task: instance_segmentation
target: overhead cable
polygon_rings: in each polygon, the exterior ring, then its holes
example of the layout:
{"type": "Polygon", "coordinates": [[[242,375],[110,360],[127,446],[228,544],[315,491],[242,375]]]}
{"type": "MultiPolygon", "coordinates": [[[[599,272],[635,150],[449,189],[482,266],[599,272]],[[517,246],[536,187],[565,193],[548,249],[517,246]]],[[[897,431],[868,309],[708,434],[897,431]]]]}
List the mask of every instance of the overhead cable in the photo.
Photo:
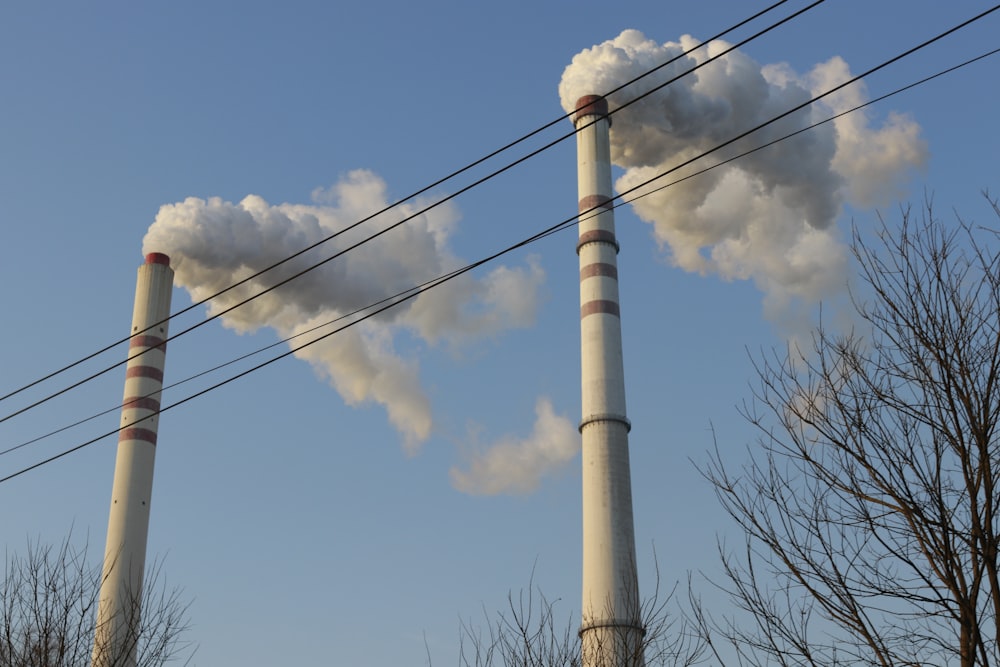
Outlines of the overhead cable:
{"type": "MultiPolygon", "coordinates": [[[[172,314],[168,319],[172,319],[251,281],[272,270],[362,225],[404,203],[476,167],[565,120],[571,114],[564,114],[527,134],[405,197],[300,250],[293,254],[250,275],[239,281],[172,314]]],[[[315,263],[268,288],[171,336],[169,340],[182,336],[275,289],[282,286],[401,225],[445,203],[549,149],[577,133],[583,127],[574,130],[481,178],[392,225],[319,262],[315,263]]],[[[701,43],[607,92],[605,96],[616,93],[773,10],[789,0],[780,0],[701,43]]],[[[2,402],[103,354],[144,332],[136,332],[1,396],[2,402]]],[[[84,384],[128,362],[131,358],[146,353],[141,351],[109,366],[0,418],[0,424],[84,384]]],[[[655,90],[686,75],[782,25],[826,1],[816,0],[804,8],[741,41],[723,53],[715,56],[659,86],[655,90]]],[[[152,327],[160,326],[163,322],[157,322],[152,327]]]]}
{"type": "MultiPolygon", "coordinates": [[[[576,225],[580,220],[597,213],[601,206],[595,206],[570,217],[506,248],[458,269],[317,326],[185,379],[170,386],[176,386],[215,371],[264,351],[370,310],[362,316],[311,340],[162,408],[147,419],[184,404],[276,362],[342,331],[511,252],[576,225]]],[[[639,184],[612,198],[613,207],[619,207],[697,176],[874,104],[1000,52],[998,48],[975,57],[804,127],[681,178],[630,198],[629,195],[695,161],[705,157],[760,129],[857,81],[967,25],[993,11],[1000,9],[999,5],[992,9],[837,86],[788,111],[639,184]]],[[[66,456],[119,432],[122,428],[116,428],[1,478],[2,483],[66,456]]],[[[11,452],[121,408],[121,405],[3,451],[0,455],[11,452]]]]}

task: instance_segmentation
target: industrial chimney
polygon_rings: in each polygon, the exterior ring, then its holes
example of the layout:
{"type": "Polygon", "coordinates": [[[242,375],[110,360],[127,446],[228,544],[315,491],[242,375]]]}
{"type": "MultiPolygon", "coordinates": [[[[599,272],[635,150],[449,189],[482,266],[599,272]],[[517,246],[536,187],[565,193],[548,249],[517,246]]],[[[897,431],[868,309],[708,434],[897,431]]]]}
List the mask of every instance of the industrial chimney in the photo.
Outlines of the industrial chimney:
{"type": "Polygon", "coordinates": [[[98,609],[92,667],[134,667],[136,663],[136,646],[141,623],[140,614],[154,465],[167,333],[173,278],[167,255],[151,252],[138,272],[121,421],[98,609]]]}
{"type": "Polygon", "coordinates": [[[644,663],[642,644],[643,633],[638,594],[628,446],[630,423],[626,415],[617,262],[618,245],[615,234],[612,198],[608,104],[602,96],[590,95],[578,99],[572,119],[577,129],[579,211],[580,211],[578,249],[580,271],[582,415],[581,423],[583,480],[583,570],[581,624],[582,666],[587,667],[641,667],[644,663]]]}

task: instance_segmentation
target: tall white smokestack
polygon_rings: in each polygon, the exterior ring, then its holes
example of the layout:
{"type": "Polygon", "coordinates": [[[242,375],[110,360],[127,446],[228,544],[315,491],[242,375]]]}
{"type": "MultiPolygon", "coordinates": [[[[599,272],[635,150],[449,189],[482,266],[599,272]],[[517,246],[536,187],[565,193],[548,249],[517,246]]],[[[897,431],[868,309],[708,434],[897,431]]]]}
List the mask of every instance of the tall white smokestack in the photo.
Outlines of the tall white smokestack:
{"type": "Polygon", "coordinates": [[[581,215],[577,250],[580,266],[582,405],[581,423],[583,470],[583,574],[581,623],[582,663],[584,667],[635,667],[643,665],[641,620],[637,581],[628,444],[629,421],[626,416],[617,262],[618,245],[615,234],[612,191],[608,105],[603,97],[589,94],[577,100],[573,120],[577,128],[579,208],[581,215]]]}
{"type": "Polygon", "coordinates": [[[122,414],[99,601],[92,667],[135,667],[138,635],[150,506],[167,333],[173,278],[168,256],[160,253],[150,253],[138,271],[129,353],[131,359],[127,365],[122,414]]]}

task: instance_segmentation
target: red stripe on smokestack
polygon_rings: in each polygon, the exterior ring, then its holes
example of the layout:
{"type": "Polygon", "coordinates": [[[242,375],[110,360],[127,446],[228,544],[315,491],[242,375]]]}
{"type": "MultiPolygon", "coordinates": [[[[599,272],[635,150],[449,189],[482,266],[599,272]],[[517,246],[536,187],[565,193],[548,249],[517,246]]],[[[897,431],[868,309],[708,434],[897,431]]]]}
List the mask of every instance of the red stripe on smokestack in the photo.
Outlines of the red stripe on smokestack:
{"type": "Polygon", "coordinates": [[[592,300],[581,305],[581,319],[590,315],[599,314],[605,314],[612,315],[616,317],[620,317],[620,307],[617,302],[609,300],[592,300]]]}
{"type": "Polygon", "coordinates": [[[615,207],[610,197],[602,195],[589,195],[579,200],[578,207],[578,212],[582,214],[593,211],[598,208],[611,210],[615,207]]]}
{"type": "Polygon", "coordinates": [[[160,402],[158,399],[146,396],[127,399],[123,402],[123,408],[130,409],[143,409],[158,412],[160,408],[160,402]]]}
{"type": "Polygon", "coordinates": [[[581,249],[585,244],[592,243],[606,243],[614,246],[617,255],[620,249],[614,231],[599,230],[582,231],[579,235],[576,250],[578,256],[581,249]]]}
{"type": "Polygon", "coordinates": [[[165,352],[166,346],[166,342],[164,338],[150,335],[136,335],[131,338],[129,346],[131,348],[141,347],[146,348],[160,348],[165,352]]]}
{"type": "Polygon", "coordinates": [[[170,264],[170,259],[168,255],[162,253],[154,252],[146,255],[145,260],[147,264],[151,263],[160,264],[167,266],[171,265],[170,264]]]}
{"type": "Polygon", "coordinates": [[[618,275],[617,267],[613,264],[597,262],[583,267],[580,271],[580,279],[583,280],[590,277],[607,277],[617,279],[618,275]]]}
{"type": "Polygon", "coordinates": [[[155,446],[157,441],[157,432],[148,429],[136,427],[130,427],[121,430],[119,433],[119,442],[128,441],[138,441],[147,443],[155,446]]]}
{"type": "Polygon", "coordinates": [[[610,126],[611,122],[607,100],[603,96],[597,95],[587,95],[578,99],[572,119],[575,125],[582,117],[589,115],[596,115],[605,118],[610,126]]]}
{"type": "Polygon", "coordinates": [[[154,380],[161,383],[163,379],[163,370],[159,368],[151,366],[131,366],[126,369],[126,379],[139,378],[146,378],[154,380]]]}

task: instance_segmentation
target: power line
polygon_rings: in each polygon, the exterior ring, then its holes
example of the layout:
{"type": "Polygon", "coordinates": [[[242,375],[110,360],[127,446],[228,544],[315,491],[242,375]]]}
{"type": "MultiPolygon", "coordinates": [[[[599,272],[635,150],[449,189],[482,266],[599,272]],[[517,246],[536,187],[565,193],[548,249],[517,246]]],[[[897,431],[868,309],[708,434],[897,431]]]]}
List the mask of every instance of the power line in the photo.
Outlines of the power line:
{"type": "Polygon", "coordinates": [[[780,142],[791,138],[871,105],[875,104],[895,95],[906,91],[996,54],[1000,52],[1000,47],[936,73],[863,103],[790,133],[782,136],[756,147],[733,156],[683,177],[640,194],[630,199],[625,199],[614,205],[615,208],[632,202],[655,193],[762,150],[780,142]]]}
{"type": "MultiPolygon", "coordinates": [[[[150,419],[161,413],[184,404],[276,362],[344,330],[513,251],[574,226],[587,215],[596,213],[603,206],[596,206],[568,218],[540,232],[475,262],[300,333],[264,347],[164,388],[174,387],[290,341],[370,310],[370,312],[314,339],[162,408],[145,419],[150,419]]],[[[875,67],[748,131],[654,177],[612,198],[616,208],[697,176],[874,104],[1000,52],[998,48],[928,76],[822,120],[816,122],[681,178],[628,199],[626,196],[673,172],[781,119],[805,106],[809,105],[922,48],[999,8],[1000,5],[875,67]]],[[[0,479],[2,483],[52,462],[119,432],[122,428],[117,428],[59,453],[0,479]]],[[[121,408],[121,405],[1,452],[1,456],[121,408]]]]}
{"type": "MultiPolygon", "coordinates": [[[[246,298],[167,338],[165,342],[171,341],[195,330],[262,296],[271,292],[416,218],[506,172],[573,136],[590,125],[582,125],[480,178],[452,193],[316,263],[246,298]]],[[[721,51],[681,73],[622,104],[610,113],[616,113],[674,82],[724,57],[739,48],[825,2],[825,0],[816,0],[809,5],[721,51]]],[[[0,418],[0,423],[5,422],[91,381],[125,364],[147,351],[143,350],[115,363],[0,418]]],[[[357,222],[292,256],[297,256],[358,226],[391,208],[390,206],[357,222]]],[[[669,60],[668,64],[706,44],[706,42],[669,60]]],[[[221,294],[247,282],[248,278],[216,294],[221,294]]],[[[203,300],[178,312],[175,316],[188,311],[203,300]]],[[[277,266],[291,258],[287,258],[281,262],[271,266],[277,266]]]]}
{"type": "MultiPolygon", "coordinates": [[[[157,327],[257,278],[367,222],[463,174],[534,137],[566,119],[572,114],[563,114],[540,127],[514,140],[486,155],[458,169],[339,231],[326,237],[243,279],[170,315],[166,320],[153,324],[150,328],[157,327]]],[[[769,6],[688,50],[607,92],[605,96],[618,92],[710,43],[751,22],[784,4],[790,0],[779,0],[769,6]]],[[[0,403],[97,357],[130,340],[130,336],[118,340],[104,347],[1,396],[0,403]]],[[[492,178],[575,134],[574,132],[493,173],[426,209],[403,220],[401,224],[425,212],[492,178]]],[[[22,409],[0,419],[0,423],[47,401],[126,363],[126,359],[22,409]]],[[[274,286],[237,304],[234,309],[318,267],[334,258],[329,258],[302,271],[274,286]]],[[[223,315],[227,311],[216,314],[197,324],[176,334],[172,338],[183,335],[223,315]]],[[[810,9],[826,0],[817,0],[805,9],[810,9]]],[[[791,20],[786,19],[771,28],[791,20]]],[[[790,18],[797,16],[805,10],[801,10],[790,18]]],[[[132,335],[140,335],[145,332],[138,332],[132,335]]]]}
{"type": "MultiPolygon", "coordinates": [[[[165,391],[198,379],[267,351],[273,348],[305,336],[362,313],[370,309],[400,298],[413,291],[422,289],[441,279],[442,275],[431,280],[388,297],[307,329],[298,333],[244,354],[178,381],[162,387],[160,391],[138,398],[152,398],[165,391]]],[[[113,407],[106,409],[77,421],[0,451],[0,456],[8,454],[103,416],[120,410],[125,404],[119,404],[113,407]]]]}

